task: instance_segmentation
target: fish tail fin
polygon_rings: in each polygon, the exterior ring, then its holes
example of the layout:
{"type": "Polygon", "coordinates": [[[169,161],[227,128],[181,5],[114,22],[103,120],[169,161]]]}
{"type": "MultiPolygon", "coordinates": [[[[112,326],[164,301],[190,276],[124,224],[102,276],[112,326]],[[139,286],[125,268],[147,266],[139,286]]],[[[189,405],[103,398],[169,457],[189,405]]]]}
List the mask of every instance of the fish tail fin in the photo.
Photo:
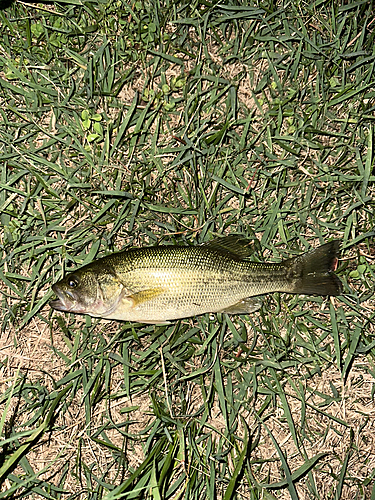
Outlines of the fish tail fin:
{"type": "Polygon", "coordinates": [[[288,280],[293,285],[293,289],[288,292],[303,294],[336,296],[341,294],[343,289],[341,281],[334,273],[337,268],[340,246],[339,240],[334,240],[317,248],[296,257],[287,260],[283,262],[287,272],[288,280]]]}

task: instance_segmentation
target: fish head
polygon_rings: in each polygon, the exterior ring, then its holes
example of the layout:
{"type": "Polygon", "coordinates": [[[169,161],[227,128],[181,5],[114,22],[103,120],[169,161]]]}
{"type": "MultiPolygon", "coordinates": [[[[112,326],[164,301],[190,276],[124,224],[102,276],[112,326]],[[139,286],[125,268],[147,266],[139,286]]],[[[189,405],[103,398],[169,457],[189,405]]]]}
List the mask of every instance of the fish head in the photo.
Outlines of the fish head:
{"type": "Polygon", "coordinates": [[[124,288],[117,278],[115,274],[109,270],[103,269],[87,268],[86,267],[69,274],[51,287],[58,298],[50,302],[51,307],[59,311],[83,314],[87,314],[96,317],[107,317],[117,306],[124,294],[124,288]]]}

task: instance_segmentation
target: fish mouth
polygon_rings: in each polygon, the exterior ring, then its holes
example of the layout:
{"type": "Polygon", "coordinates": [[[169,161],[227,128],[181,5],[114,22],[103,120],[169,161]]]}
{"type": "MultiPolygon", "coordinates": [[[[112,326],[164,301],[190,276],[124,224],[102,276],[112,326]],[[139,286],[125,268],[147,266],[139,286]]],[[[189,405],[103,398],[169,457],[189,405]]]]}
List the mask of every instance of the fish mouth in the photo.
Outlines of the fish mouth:
{"type": "Polygon", "coordinates": [[[82,298],[64,287],[59,286],[59,282],[51,287],[57,298],[50,301],[49,304],[52,308],[58,311],[72,313],[83,314],[87,314],[93,317],[101,317],[105,318],[109,315],[111,315],[113,311],[118,305],[123,296],[124,292],[123,290],[113,303],[108,305],[105,302],[102,296],[100,288],[98,290],[96,299],[87,304],[82,298]]]}
{"type": "Polygon", "coordinates": [[[68,312],[72,311],[74,307],[75,303],[74,297],[68,292],[63,292],[57,285],[53,285],[52,288],[53,291],[58,298],[49,302],[49,305],[54,309],[59,311],[68,312]]]}

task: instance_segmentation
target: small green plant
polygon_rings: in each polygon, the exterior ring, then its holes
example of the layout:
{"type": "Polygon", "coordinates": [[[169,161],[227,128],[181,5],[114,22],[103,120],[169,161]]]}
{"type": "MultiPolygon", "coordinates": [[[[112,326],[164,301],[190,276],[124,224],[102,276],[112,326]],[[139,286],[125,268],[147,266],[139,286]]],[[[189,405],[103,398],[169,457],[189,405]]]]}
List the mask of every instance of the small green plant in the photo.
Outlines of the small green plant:
{"type": "Polygon", "coordinates": [[[103,128],[101,122],[103,118],[101,114],[96,113],[92,114],[87,110],[83,110],[81,114],[82,123],[82,127],[86,135],[86,139],[88,143],[103,140],[103,128]]]}

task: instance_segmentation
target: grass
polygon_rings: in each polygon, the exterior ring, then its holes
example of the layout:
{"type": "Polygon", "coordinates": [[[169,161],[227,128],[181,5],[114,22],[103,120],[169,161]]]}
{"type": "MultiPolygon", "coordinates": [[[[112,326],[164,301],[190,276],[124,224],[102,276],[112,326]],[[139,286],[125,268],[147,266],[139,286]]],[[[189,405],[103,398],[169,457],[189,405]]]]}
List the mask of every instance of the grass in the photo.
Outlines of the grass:
{"type": "Polygon", "coordinates": [[[374,10],[371,2],[240,2],[190,2],[162,0],[144,2],[67,0],[58,3],[2,4],[0,44],[0,149],[1,341],[0,498],[117,499],[369,499],[375,496],[374,394],[375,390],[374,289],[375,258],[374,123],[375,95],[374,10]],[[263,309],[250,316],[207,315],[160,326],[113,322],[52,312],[48,305],[52,285],[69,269],[121,248],[162,243],[198,244],[232,231],[256,240],[254,258],[277,261],[336,237],[343,241],[339,272],[346,294],[336,299],[275,294],[265,298],[263,309]]]}

